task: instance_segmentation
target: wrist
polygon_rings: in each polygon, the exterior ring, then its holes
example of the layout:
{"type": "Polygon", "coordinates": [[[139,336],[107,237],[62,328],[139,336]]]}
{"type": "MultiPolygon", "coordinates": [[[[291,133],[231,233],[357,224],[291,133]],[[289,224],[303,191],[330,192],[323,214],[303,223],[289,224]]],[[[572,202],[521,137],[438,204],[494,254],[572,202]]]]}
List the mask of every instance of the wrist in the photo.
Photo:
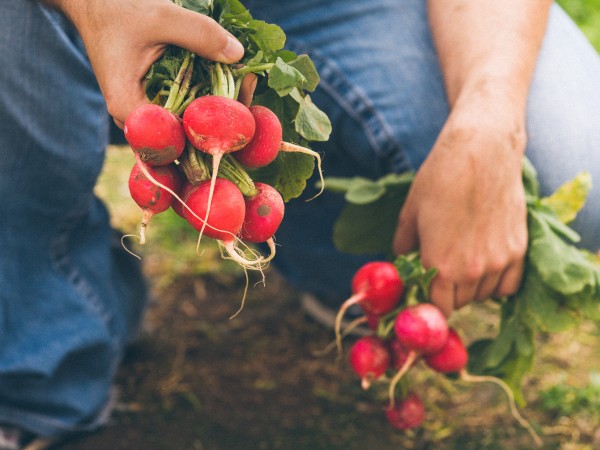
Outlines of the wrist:
{"type": "Polygon", "coordinates": [[[510,146],[517,151],[524,152],[526,141],[526,91],[522,91],[504,80],[488,77],[465,85],[452,107],[448,123],[453,129],[471,130],[473,133],[501,137],[503,136],[510,141],[510,146]]]}

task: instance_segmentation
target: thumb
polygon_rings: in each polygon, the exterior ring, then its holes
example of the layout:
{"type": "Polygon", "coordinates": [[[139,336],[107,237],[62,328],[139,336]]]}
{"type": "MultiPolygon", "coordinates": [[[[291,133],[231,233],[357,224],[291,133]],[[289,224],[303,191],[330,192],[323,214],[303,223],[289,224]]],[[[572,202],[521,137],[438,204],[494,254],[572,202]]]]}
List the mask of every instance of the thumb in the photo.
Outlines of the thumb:
{"type": "Polygon", "coordinates": [[[170,44],[186,49],[207,59],[224,63],[234,63],[243,57],[244,49],[239,41],[213,19],[202,14],[184,8],[173,3],[169,3],[162,19],[165,25],[156,31],[155,37],[159,43],[170,44]]]}
{"type": "Polygon", "coordinates": [[[416,216],[413,210],[407,202],[401,211],[399,217],[392,244],[392,249],[395,255],[405,254],[417,248],[418,244],[418,239],[416,221],[416,216]]]}

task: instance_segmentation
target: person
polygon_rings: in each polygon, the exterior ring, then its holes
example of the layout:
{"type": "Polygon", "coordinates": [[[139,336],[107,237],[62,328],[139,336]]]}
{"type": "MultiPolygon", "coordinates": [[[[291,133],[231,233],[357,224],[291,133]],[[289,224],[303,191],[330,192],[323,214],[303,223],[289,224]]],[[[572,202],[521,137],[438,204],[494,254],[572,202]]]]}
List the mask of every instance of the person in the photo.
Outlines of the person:
{"type": "MultiPolygon", "coordinates": [[[[440,270],[432,285],[432,300],[446,312],[493,294],[509,294],[519,287],[527,238],[524,196],[520,175],[522,156],[526,153],[538,170],[543,192],[549,192],[584,168],[600,180],[599,131],[593,117],[600,108],[600,62],[598,55],[561,9],[547,0],[359,0],[251,0],[244,2],[255,18],[279,24],[287,34],[289,49],[312,56],[322,80],[311,98],[332,119],[332,139],[313,148],[323,153],[326,175],[374,177],[415,168],[417,175],[398,222],[393,251],[404,252],[419,246],[425,264],[440,270]]],[[[142,9],[135,0],[26,0],[1,4],[0,49],[4,64],[0,97],[0,187],[4,200],[0,213],[0,448],[15,449],[36,437],[52,439],[98,427],[105,422],[111,405],[111,383],[125,346],[135,334],[143,312],[146,294],[140,268],[115,245],[105,207],[93,196],[93,186],[101,167],[111,118],[121,127],[130,111],[145,101],[142,77],[168,44],[184,47],[208,59],[229,63],[240,59],[244,51],[230,35],[210,19],[163,0],[145,0],[142,9]]],[[[331,304],[346,296],[352,274],[365,258],[337,253],[331,241],[332,226],[344,203],[335,195],[323,195],[310,202],[289,202],[278,236],[277,268],[296,286],[331,304]]],[[[582,246],[598,248],[600,197],[595,192],[573,226],[582,234],[582,246]]]]}

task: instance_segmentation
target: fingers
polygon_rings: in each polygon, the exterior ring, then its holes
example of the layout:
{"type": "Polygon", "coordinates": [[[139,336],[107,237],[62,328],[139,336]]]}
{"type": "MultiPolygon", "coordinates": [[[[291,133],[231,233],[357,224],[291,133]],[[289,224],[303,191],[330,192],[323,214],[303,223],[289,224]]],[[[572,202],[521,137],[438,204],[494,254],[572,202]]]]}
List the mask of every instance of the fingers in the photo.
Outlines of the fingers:
{"type": "Polygon", "coordinates": [[[418,242],[416,220],[410,205],[409,201],[407,201],[399,216],[397,227],[393,238],[392,249],[395,254],[405,254],[417,248],[418,246],[418,242]]]}
{"type": "Polygon", "coordinates": [[[512,263],[503,271],[492,270],[482,273],[479,277],[463,278],[445,273],[438,273],[431,283],[430,290],[431,301],[438,306],[446,316],[450,316],[455,309],[459,309],[474,301],[486,300],[493,297],[498,298],[514,294],[519,288],[523,273],[524,261],[522,258],[512,263]]]}
{"type": "Polygon", "coordinates": [[[250,107],[253,97],[254,92],[256,87],[258,78],[256,74],[251,73],[244,76],[238,96],[238,100],[247,107],[250,107]]]}
{"type": "Polygon", "coordinates": [[[170,7],[166,8],[164,19],[165,24],[171,24],[175,26],[166,26],[156,31],[155,37],[159,42],[184,48],[209,60],[217,61],[225,63],[234,63],[243,57],[244,49],[240,42],[211,18],[170,3],[170,7]]]}

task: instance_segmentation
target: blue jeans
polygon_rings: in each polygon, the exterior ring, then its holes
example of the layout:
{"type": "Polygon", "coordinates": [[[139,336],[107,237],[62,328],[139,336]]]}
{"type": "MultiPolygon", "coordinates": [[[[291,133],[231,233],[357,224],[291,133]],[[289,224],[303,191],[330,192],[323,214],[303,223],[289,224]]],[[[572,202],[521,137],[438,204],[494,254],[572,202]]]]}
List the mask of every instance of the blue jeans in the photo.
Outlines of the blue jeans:
{"type": "Polygon", "coordinates": [[[94,196],[92,191],[103,162],[110,124],[104,103],[77,33],[60,15],[41,8],[37,1],[3,2],[0,8],[0,166],[0,194],[3,198],[0,207],[0,423],[14,423],[42,435],[57,435],[94,427],[104,419],[113,377],[126,343],[134,334],[145,302],[146,290],[138,262],[122,252],[118,237],[110,230],[106,208],[94,196]]]}
{"type": "MultiPolygon", "coordinates": [[[[30,0],[3,2],[0,8],[0,153],[0,314],[0,422],[10,422],[47,436],[96,427],[103,419],[112,379],[126,343],[134,333],[143,308],[145,293],[137,265],[114,250],[106,210],[91,192],[102,163],[109,121],[81,42],[67,22],[30,0]]],[[[314,59],[323,81],[311,98],[331,116],[334,130],[330,141],[313,146],[324,153],[325,175],[378,177],[388,172],[420,167],[448,114],[442,82],[427,25],[424,0],[329,0],[254,0],[246,3],[255,17],[280,24],[288,34],[288,46],[298,53],[307,52],[314,59]]],[[[529,156],[539,170],[545,192],[551,190],[583,168],[591,169],[593,177],[600,181],[600,130],[595,119],[600,108],[600,61],[590,46],[559,8],[554,8],[532,89],[529,107],[529,156]]],[[[347,296],[351,274],[365,259],[337,253],[331,243],[332,225],[344,203],[337,195],[325,194],[311,202],[293,201],[288,204],[284,222],[278,234],[277,267],[298,287],[335,300],[347,296]]],[[[598,247],[600,197],[595,192],[576,225],[588,247],[598,247]]]]}

